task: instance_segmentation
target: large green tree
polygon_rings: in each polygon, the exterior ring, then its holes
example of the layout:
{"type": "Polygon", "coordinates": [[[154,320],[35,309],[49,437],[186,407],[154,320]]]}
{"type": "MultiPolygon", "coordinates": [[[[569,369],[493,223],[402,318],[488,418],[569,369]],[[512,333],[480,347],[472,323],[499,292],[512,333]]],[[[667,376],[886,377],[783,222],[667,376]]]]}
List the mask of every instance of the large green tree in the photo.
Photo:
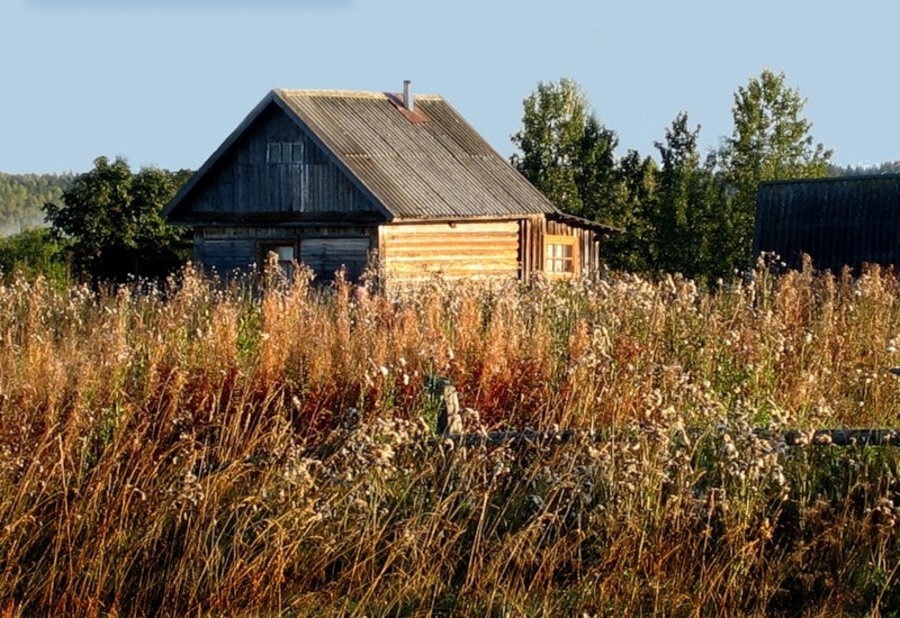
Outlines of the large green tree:
{"type": "Polygon", "coordinates": [[[707,228],[708,208],[703,190],[706,175],[700,164],[700,156],[697,145],[700,130],[699,126],[691,130],[686,112],[680,112],[666,131],[665,142],[655,142],[661,161],[657,192],[650,213],[655,249],[655,270],[677,272],[692,276],[700,273],[706,257],[706,242],[705,233],[707,228]]]}
{"type": "Polygon", "coordinates": [[[156,277],[164,274],[180,263],[187,255],[185,232],[166,223],[161,216],[162,209],[191,174],[185,170],[174,172],[147,167],[134,174],[124,159],[120,157],[111,162],[105,157],[98,157],[92,170],[75,178],[71,186],[62,194],[61,203],[52,202],[45,204],[45,213],[54,233],[65,242],[75,272],[97,279],[122,280],[129,275],[156,277]]]}
{"type": "Polygon", "coordinates": [[[571,79],[563,78],[559,82],[539,83],[536,90],[523,101],[522,129],[511,137],[519,152],[511,157],[512,164],[556,205],[566,212],[588,218],[607,220],[608,196],[615,181],[615,162],[614,151],[617,145],[617,135],[608,129],[590,112],[587,99],[580,87],[571,79]]]}
{"type": "Polygon", "coordinates": [[[721,213],[722,235],[729,240],[721,249],[725,254],[722,258],[737,267],[748,265],[750,259],[756,198],[759,182],[771,180],[823,177],[827,175],[832,151],[815,142],[811,133],[812,123],[806,119],[803,112],[806,102],[797,89],[788,85],[784,74],[764,69],[758,77],[753,77],[735,92],[732,112],[734,125],[732,136],[725,140],[718,159],[731,196],[731,203],[725,212],[721,213]]]}

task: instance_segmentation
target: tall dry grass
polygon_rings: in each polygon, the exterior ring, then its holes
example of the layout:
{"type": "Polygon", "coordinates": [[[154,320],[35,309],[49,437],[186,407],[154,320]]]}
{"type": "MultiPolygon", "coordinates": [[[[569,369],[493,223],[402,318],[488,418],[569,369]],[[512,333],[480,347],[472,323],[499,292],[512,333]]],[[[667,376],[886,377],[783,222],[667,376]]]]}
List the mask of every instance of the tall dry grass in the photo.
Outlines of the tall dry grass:
{"type": "Polygon", "coordinates": [[[709,293],[679,278],[653,283],[634,276],[612,275],[599,282],[481,287],[437,281],[393,298],[363,294],[341,279],[328,288],[313,288],[302,272],[290,286],[270,280],[265,293],[242,283],[225,286],[188,271],[162,289],[144,286],[101,292],[19,279],[0,287],[0,609],[4,615],[327,614],[779,614],[889,613],[900,610],[900,456],[878,447],[793,449],[752,429],[898,425],[899,385],[887,370],[898,361],[900,310],[897,279],[875,269],[856,279],[796,273],[729,284],[709,293]],[[500,426],[580,430],[573,442],[464,449],[433,436],[435,405],[428,385],[438,375],[457,385],[473,433],[500,426]]]}

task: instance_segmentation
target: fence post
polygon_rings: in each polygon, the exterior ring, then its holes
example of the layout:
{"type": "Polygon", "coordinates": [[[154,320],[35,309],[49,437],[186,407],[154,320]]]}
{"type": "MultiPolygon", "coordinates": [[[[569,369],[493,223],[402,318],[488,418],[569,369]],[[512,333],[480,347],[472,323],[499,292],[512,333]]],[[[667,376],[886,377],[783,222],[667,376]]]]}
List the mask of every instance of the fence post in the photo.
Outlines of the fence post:
{"type": "Polygon", "coordinates": [[[448,382],[444,386],[442,396],[441,406],[439,412],[437,427],[438,431],[441,435],[461,435],[463,432],[463,426],[461,417],[459,400],[457,391],[453,385],[448,382]]]}

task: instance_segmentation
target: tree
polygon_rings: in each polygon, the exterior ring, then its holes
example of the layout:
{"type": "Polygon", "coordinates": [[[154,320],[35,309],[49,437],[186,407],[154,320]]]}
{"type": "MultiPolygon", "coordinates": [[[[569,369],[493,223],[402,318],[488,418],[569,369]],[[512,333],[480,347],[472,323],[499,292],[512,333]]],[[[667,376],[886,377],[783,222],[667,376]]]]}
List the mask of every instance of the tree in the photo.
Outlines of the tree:
{"type": "Polygon", "coordinates": [[[802,114],[807,99],[802,98],[798,90],[787,86],[784,73],[777,74],[765,69],[759,76],[751,78],[746,86],[736,90],[732,112],[734,125],[732,137],[725,140],[719,156],[731,200],[728,213],[724,213],[731,240],[728,247],[722,247],[735,266],[749,266],[756,198],[759,182],[780,179],[825,177],[832,152],[815,143],[810,131],[813,125],[802,114]]]}
{"type": "Polygon", "coordinates": [[[636,272],[645,272],[653,269],[656,262],[656,252],[654,232],[651,222],[651,212],[656,200],[658,180],[658,164],[650,157],[641,157],[636,150],[631,150],[618,161],[616,168],[616,183],[608,201],[610,218],[621,231],[608,237],[604,245],[604,259],[612,268],[636,272]]]}
{"type": "Polygon", "coordinates": [[[20,274],[30,278],[41,275],[53,281],[62,282],[66,280],[66,267],[59,259],[59,244],[47,228],[29,228],[11,236],[0,238],[0,271],[6,277],[20,274]]]}
{"type": "Polygon", "coordinates": [[[522,129],[511,137],[520,152],[511,157],[512,164],[556,205],[565,212],[583,217],[606,220],[608,195],[615,180],[615,162],[614,153],[617,143],[617,134],[605,128],[588,109],[588,101],[580,88],[573,80],[564,78],[557,82],[539,83],[536,90],[523,101],[522,129]]]}
{"type": "Polygon", "coordinates": [[[90,172],[78,176],[62,196],[62,205],[51,202],[44,206],[47,219],[55,235],[65,241],[72,265],[77,273],[101,279],[124,280],[127,275],[160,276],[181,263],[186,256],[186,237],[184,231],[167,224],[161,217],[161,210],[190,175],[190,171],[171,172],[154,168],[145,168],[134,174],[121,156],[111,163],[106,157],[99,157],[90,172]]]}
{"type": "Polygon", "coordinates": [[[682,111],[674,119],[670,128],[666,129],[665,142],[655,142],[661,161],[658,192],[651,214],[656,250],[656,269],[669,272],[680,272],[689,276],[696,275],[698,256],[703,244],[702,222],[704,205],[696,200],[696,186],[700,163],[697,143],[700,127],[691,131],[688,126],[688,114],[682,111]]]}

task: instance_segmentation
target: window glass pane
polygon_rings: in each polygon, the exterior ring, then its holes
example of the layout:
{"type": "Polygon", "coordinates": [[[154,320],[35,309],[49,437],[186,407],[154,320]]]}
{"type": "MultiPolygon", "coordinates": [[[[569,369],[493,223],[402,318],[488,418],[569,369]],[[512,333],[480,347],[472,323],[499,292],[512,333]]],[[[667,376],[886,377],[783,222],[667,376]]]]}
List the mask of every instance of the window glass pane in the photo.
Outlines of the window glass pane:
{"type": "Polygon", "coordinates": [[[555,274],[575,274],[578,270],[575,260],[578,253],[576,243],[577,239],[573,237],[564,235],[552,235],[548,234],[545,239],[544,249],[545,253],[545,272],[555,274]]]}
{"type": "Polygon", "coordinates": [[[291,158],[292,162],[301,162],[303,158],[302,143],[294,143],[290,146],[292,146],[292,151],[291,158]]]}
{"type": "Polygon", "coordinates": [[[293,246],[279,246],[273,249],[275,253],[277,253],[279,261],[284,261],[289,262],[294,259],[294,250],[293,246]]]}
{"type": "Polygon", "coordinates": [[[270,143],[269,146],[268,158],[269,162],[276,163],[281,162],[282,158],[282,149],[280,143],[270,143]]]}

